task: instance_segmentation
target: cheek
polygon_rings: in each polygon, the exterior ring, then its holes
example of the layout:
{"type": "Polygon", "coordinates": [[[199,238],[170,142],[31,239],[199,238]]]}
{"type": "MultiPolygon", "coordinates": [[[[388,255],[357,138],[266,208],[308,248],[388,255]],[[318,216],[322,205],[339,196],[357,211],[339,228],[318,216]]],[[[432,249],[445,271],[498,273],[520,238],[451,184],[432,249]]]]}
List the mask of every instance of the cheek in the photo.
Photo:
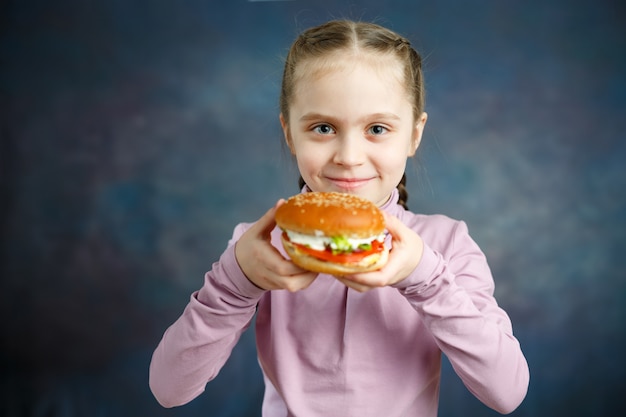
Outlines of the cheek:
{"type": "Polygon", "coordinates": [[[381,147],[373,156],[378,166],[387,172],[393,172],[397,170],[404,170],[409,153],[408,154],[406,146],[399,146],[395,145],[393,146],[381,147]]]}
{"type": "Polygon", "coordinates": [[[299,168],[303,171],[315,171],[319,170],[324,163],[325,159],[322,152],[318,149],[307,149],[307,147],[297,147],[296,150],[296,158],[299,168]]]}

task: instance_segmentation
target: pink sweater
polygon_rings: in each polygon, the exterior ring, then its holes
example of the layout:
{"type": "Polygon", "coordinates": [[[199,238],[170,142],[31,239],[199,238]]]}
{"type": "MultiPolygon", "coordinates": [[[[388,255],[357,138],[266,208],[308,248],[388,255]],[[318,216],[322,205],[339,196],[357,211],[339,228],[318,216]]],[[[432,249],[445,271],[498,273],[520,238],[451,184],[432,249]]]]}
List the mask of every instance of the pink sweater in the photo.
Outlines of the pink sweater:
{"type": "MultiPolygon", "coordinates": [[[[493,298],[494,283],[484,255],[469,235],[465,224],[440,215],[419,215],[402,209],[395,195],[383,208],[421,236],[425,243],[423,258],[412,274],[396,285],[360,293],[348,289],[333,277],[320,275],[307,290],[293,293],[285,291],[263,291],[249,281],[238,266],[234,253],[234,243],[250,225],[239,224],[227,249],[206,275],[203,287],[192,295],[182,315],[165,333],[154,353],[150,367],[150,388],[157,399],[165,408],[185,404],[203,392],[208,381],[213,379],[229,357],[232,349],[256,313],[257,350],[266,385],[262,416],[385,417],[415,416],[433,417],[437,415],[442,351],[468,389],[486,405],[502,413],[512,412],[525,397],[529,381],[529,369],[518,342],[513,335],[510,319],[493,298]]],[[[282,250],[277,228],[272,237],[274,245],[282,250]]]]}

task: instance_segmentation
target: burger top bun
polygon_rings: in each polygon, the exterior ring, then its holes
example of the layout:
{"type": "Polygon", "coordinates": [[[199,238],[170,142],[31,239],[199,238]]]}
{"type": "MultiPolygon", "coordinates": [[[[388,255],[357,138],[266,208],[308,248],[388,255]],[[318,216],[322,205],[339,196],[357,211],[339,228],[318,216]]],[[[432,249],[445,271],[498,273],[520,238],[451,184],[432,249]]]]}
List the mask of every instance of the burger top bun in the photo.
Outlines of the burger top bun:
{"type": "Polygon", "coordinates": [[[278,208],[275,214],[275,221],[280,228],[306,234],[322,233],[327,236],[333,236],[340,235],[353,238],[365,238],[382,233],[385,227],[384,217],[381,211],[370,201],[354,195],[334,192],[310,192],[294,195],[278,208]]]}

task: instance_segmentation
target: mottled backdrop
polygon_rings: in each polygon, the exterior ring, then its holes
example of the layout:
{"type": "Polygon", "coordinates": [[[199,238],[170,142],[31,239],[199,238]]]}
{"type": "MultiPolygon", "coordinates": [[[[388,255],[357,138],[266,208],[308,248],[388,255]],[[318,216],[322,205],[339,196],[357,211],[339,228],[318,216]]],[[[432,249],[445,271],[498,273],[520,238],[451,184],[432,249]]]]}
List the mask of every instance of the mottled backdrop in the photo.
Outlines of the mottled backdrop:
{"type": "MultiPolygon", "coordinates": [[[[414,211],[442,213],[465,220],[490,260],[496,281],[498,301],[509,313],[530,364],[532,380],[526,401],[513,416],[614,416],[626,412],[626,170],[626,8],[619,0],[501,1],[295,1],[13,0],[0,5],[0,186],[0,416],[151,416],[258,416],[263,387],[255,355],[253,330],[246,333],[223,371],[197,400],[176,410],[161,409],[151,395],[146,381],[150,356],[166,327],[179,316],[191,292],[202,284],[203,274],[222,252],[236,222],[255,220],[278,199],[297,192],[297,171],[282,146],[276,110],[282,58],[297,32],[334,16],[376,21],[409,36],[425,58],[429,120],[420,153],[410,167],[410,206],[414,211]]],[[[440,407],[442,417],[496,415],[470,396],[445,361],[440,407]]]]}

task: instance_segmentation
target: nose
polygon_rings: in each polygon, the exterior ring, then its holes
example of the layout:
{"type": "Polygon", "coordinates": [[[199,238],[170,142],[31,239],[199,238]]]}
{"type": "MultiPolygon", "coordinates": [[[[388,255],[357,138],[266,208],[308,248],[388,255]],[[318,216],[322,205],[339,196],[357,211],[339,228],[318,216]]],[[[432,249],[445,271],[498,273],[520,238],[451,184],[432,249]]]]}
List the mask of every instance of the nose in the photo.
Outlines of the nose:
{"type": "Polygon", "coordinates": [[[364,138],[357,133],[349,133],[341,136],[337,142],[337,146],[333,160],[333,163],[344,166],[358,166],[364,162],[366,153],[365,148],[364,138]]]}

